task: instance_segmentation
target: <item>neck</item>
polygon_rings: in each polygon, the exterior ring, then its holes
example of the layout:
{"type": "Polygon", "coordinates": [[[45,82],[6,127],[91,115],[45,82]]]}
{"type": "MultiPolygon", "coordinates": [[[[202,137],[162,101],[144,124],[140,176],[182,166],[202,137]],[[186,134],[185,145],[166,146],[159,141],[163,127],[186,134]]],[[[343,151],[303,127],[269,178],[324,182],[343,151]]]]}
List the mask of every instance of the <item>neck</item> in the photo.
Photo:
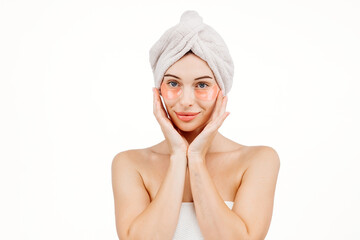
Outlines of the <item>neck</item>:
{"type": "Polygon", "coordinates": [[[186,132],[179,129],[180,134],[186,139],[189,144],[190,145],[195,138],[201,133],[204,128],[199,128],[195,130],[190,132],[186,132]]]}

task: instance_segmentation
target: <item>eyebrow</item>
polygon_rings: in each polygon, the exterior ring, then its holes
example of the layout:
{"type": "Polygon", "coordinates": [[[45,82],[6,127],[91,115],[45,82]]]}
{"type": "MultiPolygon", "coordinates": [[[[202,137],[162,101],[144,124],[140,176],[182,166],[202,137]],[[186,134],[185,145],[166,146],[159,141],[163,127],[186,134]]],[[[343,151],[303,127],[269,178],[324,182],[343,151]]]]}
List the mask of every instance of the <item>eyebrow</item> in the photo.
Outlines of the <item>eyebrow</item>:
{"type": "MultiPolygon", "coordinates": [[[[180,79],[180,78],[174,75],[170,74],[168,74],[164,75],[164,78],[167,77],[173,77],[179,79],[180,79]]],[[[208,76],[203,76],[201,77],[196,78],[193,80],[199,80],[204,78],[208,78],[212,79],[212,77],[208,76]]]]}

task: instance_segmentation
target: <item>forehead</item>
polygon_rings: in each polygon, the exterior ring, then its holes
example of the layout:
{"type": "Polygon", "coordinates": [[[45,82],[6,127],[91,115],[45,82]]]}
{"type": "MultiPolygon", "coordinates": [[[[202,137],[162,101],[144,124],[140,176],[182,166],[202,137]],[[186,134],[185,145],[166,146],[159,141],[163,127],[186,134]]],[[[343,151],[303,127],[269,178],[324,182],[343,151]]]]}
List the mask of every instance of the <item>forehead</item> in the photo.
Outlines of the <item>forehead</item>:
{"type": "MultiPolygon", "coordinates": [[[[167,70],[164,74],[164,79],[166,75],[171,75],[176,76],[180,79],[177,80],[184,80],[182,81],[191,80],[195,80],[195,78],[198,78],[204,76],[208,76],[212,78],[213,79],[207,78],[203,78],[210,81],[211,80],[215,81],[215,78],[213,73],[211,69],[208,65],[207,62],[197,56],[193,54],[187,54],[180,59],[167,69],[167,70]]],[[[171,77],[167,77],[165,78],[169,78],[171,77]]]]}

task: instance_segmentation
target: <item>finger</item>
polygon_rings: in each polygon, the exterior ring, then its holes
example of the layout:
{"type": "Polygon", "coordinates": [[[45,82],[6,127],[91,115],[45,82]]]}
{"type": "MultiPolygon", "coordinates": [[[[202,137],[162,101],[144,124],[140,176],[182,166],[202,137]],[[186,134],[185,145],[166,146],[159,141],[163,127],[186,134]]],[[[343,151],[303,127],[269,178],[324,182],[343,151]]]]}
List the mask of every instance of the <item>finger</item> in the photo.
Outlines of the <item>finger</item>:
{"type": "Polygon", "coordinates": [[[156,92],[155,94],[155,88],[152,88],[153,94],[153,113],[156,117],[156,98],[155,96],[156,92]]]}
{"type": "Polygon", "coordinates": [[[224,96],[223,100],[221,104],[221,108],[219,113],[219,117],[223,116],[224,112],[225,113],[228,100],[228,96],[224,96]]]}
{"type": "Polygon", "coordinates": [[[223,98],[222,96],[221,106],[220,104],[220,109],[219,109],[215,119],[213,120],[217,123],[216,124],[223,119],[225,111],[226,111],[226,108],[228,100],[228,96],[224,96],[223,98]]]}
{"type": "Polygon", "coordinates": [[[166,118],[168,119],[166,112],[164,108],[159,94],[159,91],[156,87],[155,90],[156,94],[155,95],[157,104],[159,105],[159,112],[161,116],[166,118]]]}
{"type": "Polygon", "coordinates": [[[219,89],[216,99],[215,104],[215,106],[213,110],[210,118],[209,121],[210,122],[217,118],[218,113],[219,111],[221,96],[221,90],[219,89]]]}
{"type": "Polygon", "coordinates": [[[163,117],[164,117],[162,113],[161,112],[160,104],[159,102],[158,93],[156,88],[153,88],[154,94],[154,114],[159,123],[162,124],[163,122],[163,117]]]}
{"type": "Polygon", "coordinates": [[[220,128],[224,121],[230,113],[231,112],[226,112],[223,114],[215,121],[214,122],[213,130],[216,130],[220,128]]]}
{"type": "Polygon", "coordinates": [[[220,116],[221,118],[221,114],[223,110],[223,106],[224,98],[223,93],[224,92],[220,91],[216,102],[216,108],[213,115],[213,120],[215,120],[216,121],[220,116]]]}
{"type": "Polygon", "coordinates": [[[160,118],[158,108],[158,101],[156,97],[156,93],[155,91],[157,90],[153,89],[153,112],[158,122],[159,122],[160,118]]]}
{"type": "Polygon", "coordinates": [[[168,115],[164,107],[164,105],[162,101],[161,100],[160,98],[159,103],[161,106],[162,111],[164,115],[167,119],[169,119],[168,115]]]}
{"type": "Polygon", "coordinates": [[[214,113],[215,117],[217,117],[220,109],[221,108],[221,104],[223,96],[223,94],[221,93],[223,93],[221,89],[219,89],[219,91],[216,101],[216,105],[214,113]]]}
{"type": "Polygon", "coordinates": [[[222,116],[220,120],[220,122],[218,128],[220,128],[220,127],[223,123],[225,119],[229,116],[230,112],[225,112],[222,116]]]}
{"type": "Polygon", "coordinates": [[[158,120],[160,124],[162,127],[166,127],[166,129],[170,129],[170,128],[174,127],[174,125],[172,121],[169,118],[167,114],[161,101],[160,96],[158,90],[159,89],[155,89],[156,95],[157,96],[156,99],[157,104],[156,105],[156,109],[158,117],[158,120]]]}

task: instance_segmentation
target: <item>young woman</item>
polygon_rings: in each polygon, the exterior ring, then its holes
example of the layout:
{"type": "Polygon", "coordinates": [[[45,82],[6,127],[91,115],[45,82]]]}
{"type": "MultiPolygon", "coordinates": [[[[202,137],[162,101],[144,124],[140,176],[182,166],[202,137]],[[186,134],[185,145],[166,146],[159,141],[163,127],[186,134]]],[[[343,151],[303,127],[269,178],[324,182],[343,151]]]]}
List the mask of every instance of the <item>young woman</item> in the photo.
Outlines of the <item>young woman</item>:
{"type": "MultiPolygon", "coordinates": [[[[172,59],[168,68],[169,59],[163,58],[165,65],[159,73],[156,67],[154,72],[156,88],[153,88],[153,112],[160,126],[165,138],[162,142],[144,149],[133,149],[118,153],[112,161],[112,175],[117,233],[120,239],[265,239],[271,222],[276,184],[280,163],[278,155],[273,148],[266,146],[245,146],[226,138],[218,130],[229,114],[226,110],[228,98],[224,92],[230,90],[224,72],[217,69],[220,63],[214,64],[210,59],[204,60],[210,54],[204,54],[202,60],[201,53],[193,40],[191,49],[182,54],[185,48],[181,48],[177,58],[172,59]],[[162,104],[161,96],[166,106],[162,104]]],[[[189,19],[197,17],[197,23],[202,23],[195,11],[186,11],[182,17],[183,23],[188,25],[182,28],[192,33],[198,29],[205,30],[189,23],[189,19]]],[[[166,43],[160,39],[161,56],[166,55],[166,43]]],[[[192,40],[182,32],[180,41],[188,42],[192,40]]],[[[167,39],[174,46],[181,44],[167,36],[161,39],[167,39]]],[[[159,66],[162,57],[156,57],[159,66]]]]}

